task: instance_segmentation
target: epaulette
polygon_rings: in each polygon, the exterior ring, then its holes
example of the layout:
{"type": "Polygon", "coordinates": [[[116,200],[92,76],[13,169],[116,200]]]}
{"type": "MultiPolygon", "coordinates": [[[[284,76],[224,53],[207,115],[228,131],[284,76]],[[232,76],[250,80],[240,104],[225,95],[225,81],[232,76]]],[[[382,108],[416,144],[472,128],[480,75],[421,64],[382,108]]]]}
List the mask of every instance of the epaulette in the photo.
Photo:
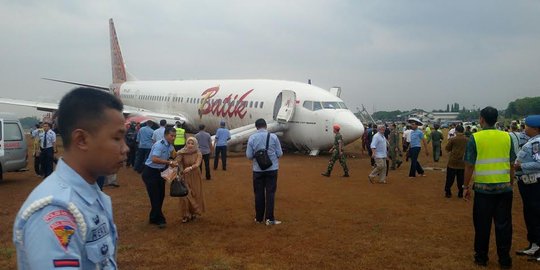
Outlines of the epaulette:
{"type": "Polygon", "coordinates": [[[36,212],[49,205],[57,206],[68,210],[73,216],[80,230],[81,234],[81,238],[84,243],[86,237],[87,227],[86,223],[82,214],[73,202],[66,203],[65,201],[59,200],[50,195],[46,197],[39,199],[33,202],[25,209],[21,212],[20,218],[15,225],[15,229],[16,241],[22,245],[23,243],[22,239],[23,237],[23,229],[26,223],[32,215],[36,212]]]}

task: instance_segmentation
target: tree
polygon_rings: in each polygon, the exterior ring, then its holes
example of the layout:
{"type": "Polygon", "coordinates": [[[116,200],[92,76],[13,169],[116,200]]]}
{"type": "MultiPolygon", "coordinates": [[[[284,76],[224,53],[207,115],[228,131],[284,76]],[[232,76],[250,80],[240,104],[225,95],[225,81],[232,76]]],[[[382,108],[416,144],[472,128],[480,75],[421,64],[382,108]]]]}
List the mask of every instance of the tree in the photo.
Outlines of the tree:
{"type": "Polygon", "coordinates": [[[35,124],[39,123],[39,119],[36,117],[24,117],[19,119],[24,129],[28,129],[34,126],[35,126],[35,124]]]}
{"type": "Polygon", "coordinates": [[[529,115],[536,114],[540,114],[540,97],[525,97],[527,98],[517,99],[509,103],[507,108],[505,111],[505,116],[509,118],[521,118],[529,115]]]}

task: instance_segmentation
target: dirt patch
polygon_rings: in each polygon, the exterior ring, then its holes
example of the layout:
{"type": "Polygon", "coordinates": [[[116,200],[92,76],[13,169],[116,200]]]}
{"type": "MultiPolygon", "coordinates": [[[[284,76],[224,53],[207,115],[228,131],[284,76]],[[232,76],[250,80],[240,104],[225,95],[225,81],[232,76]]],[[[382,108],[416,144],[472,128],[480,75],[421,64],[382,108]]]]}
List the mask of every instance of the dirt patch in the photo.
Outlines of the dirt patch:
{"type": "MultiPolygon", "coordinates": [[[[457,190],[453,191],[454,197],[448,199],[443,196],[445,172],[438,169],[426,171],[426,177],[408,178],[408,163],[389,174],[388,184],[370,184],[367,177],[371,169],[366,155],[361,153],[359,143],[348,145],[350,178],[342,178],[341,168],[337,162],[330,179],[320,175],[326,167],[329,156],[312,157],[287,153],[280,161],[276,202],[276,218],[283,221],[282,225],[268,226],[253,223],[254,201],[250,162],[241,154],[235,154],[229,159],[227,171],[212,171],[212,180],[203,182],[208,212],[194,223],[181,224],[177,198],[165,197],[164,210],[169,226],[162,230],[148,224],[149,201],[141,177],[130,168],[122,168],[119,173],[120,188],[106,187],[104,191],[112,197],[115,219],[119,232],[118,261],[121,269],[475,269],[472,258],[473,247],[472,203],[456,198],[457,190]]],[[[7,173],[0,185],[2,208],[0,212],[0,269],[16,269],[16,255],[12,240],[12,225],[17,211],[29,193],[41,180],[30,170],[22,173],[7,173]]],[[[527,245],[520,198],[516,187],[514,196],[513,217],[514,230],[513,251],[527,245]]],[[[528,262],[525,258],[514,256],[514,269],[535,269],[539,266],[528,262]]],[[[486,269],[498,269],[494,237],[490,244],[490,266],[486,269]]],[[[420,160],[424,167],[445,168],[447,155],[437,165],[423,155],[420,160]]]]}

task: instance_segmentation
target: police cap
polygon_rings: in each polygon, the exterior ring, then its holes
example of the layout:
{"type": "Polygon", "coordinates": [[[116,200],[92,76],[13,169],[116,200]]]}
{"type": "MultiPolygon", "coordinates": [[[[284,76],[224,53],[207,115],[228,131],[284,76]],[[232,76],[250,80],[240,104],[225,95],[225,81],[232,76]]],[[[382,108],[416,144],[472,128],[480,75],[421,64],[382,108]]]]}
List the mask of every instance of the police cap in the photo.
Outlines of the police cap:
{"type": "Polygon", "coordinates": [[[531,115],[527,117],[526,116],[525,123],[529,127],[540,128],[540,115],[531,115]]]}

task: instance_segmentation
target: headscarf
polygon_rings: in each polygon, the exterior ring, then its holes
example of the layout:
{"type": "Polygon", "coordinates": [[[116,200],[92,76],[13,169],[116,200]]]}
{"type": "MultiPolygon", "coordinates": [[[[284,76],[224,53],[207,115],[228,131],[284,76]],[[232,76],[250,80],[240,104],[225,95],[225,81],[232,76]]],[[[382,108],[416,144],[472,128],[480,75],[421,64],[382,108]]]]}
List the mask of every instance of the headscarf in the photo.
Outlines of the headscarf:
{"type": "Polygon", "coordinates": [[[189,137],[186,139],[186,143],[185,146],[181,149],[179,150],[179,154],[192,154],[198,152],[199,150],[198,142],[196,138],[194,137],[189,137]],[[188,147],[188,143],[189,141],[193,141],[194,144],[192,149],[189,149],[188,147]]]}

